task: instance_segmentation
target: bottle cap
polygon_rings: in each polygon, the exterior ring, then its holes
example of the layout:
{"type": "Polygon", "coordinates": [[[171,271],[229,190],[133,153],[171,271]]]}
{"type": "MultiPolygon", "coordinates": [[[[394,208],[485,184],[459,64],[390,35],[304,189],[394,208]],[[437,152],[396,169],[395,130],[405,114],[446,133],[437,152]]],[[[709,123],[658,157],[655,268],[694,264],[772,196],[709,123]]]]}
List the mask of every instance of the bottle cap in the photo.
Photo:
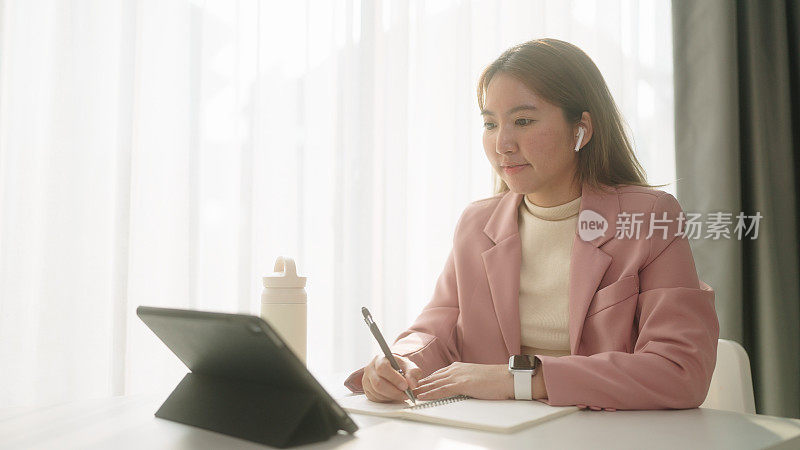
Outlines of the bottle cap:
{"type": "Polygon", "coordinates": [[[264,287],[291,288],[301,288],[305,287],[307,278],[297,276],[296,266],[294,260],[288,257],[279,256],[276,261],[274,268],[274,272],[266,276],[262,277],[264,287]]]}

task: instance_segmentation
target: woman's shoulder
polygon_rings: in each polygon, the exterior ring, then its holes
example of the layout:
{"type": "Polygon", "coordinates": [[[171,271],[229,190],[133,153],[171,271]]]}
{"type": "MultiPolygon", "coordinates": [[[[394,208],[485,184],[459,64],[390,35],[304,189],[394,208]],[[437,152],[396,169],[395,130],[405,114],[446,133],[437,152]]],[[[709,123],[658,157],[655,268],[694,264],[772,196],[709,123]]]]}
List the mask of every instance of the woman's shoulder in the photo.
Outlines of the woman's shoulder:
{"type": "Polygon", "coordinates": [[[511,192],[506,191],[491,196],[472,201],[466,205],[461,214],[456,229],[456,234],[471,233],[481,231],[484,227],[496,209],[503,198],[511,192]]]}
{"type": "Polygon", "coordinates": [[[631,185],[617,185],[614,189],[619,201],[620,212],[633,213],[674,213],[676,214],[681,211],[680,205],[676,198],[670,193],[660,189],[643,186],[631,185]]]}
{"type": "Polygon", "coordinates": [[[472,201],[465,207],[462,213],[462,218],[467,216],[472,217],[485,217],[488,221],[488,218],[497,207],[500,202],[506,195],[510,194],[510,191],[505,191],[491,196],[472,201]]]}
{"type": "Polygon", "coordinates": [[[511,191],[505,191],[500,193],[495,194],[489,197],[482,198],[474,201],[468,204],[467,209],[471,207],[479,207],[484,204],[484,207],[488,207],[489,205],[493,205],[500,201],[504,196],[511,191]]]}

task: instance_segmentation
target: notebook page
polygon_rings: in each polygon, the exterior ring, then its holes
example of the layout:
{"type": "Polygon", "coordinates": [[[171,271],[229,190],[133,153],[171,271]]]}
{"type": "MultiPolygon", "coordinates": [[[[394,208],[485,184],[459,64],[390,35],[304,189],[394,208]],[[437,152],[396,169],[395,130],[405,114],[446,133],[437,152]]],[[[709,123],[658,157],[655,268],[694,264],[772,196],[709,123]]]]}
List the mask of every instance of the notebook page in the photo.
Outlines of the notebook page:
{"type": "Polygon", "coordinates": [[[501,432],[511,432],[534,424],[566,415],[579,410],[576,406],[555,407],[536,401],[498,400],[485,400],[469,399],[453,403],[417,410],[401,410],[401,417],[409,419],[488,431],[501,432]]]}
{"type": "MultiPolygon", "coordinates": [[[[336,398],[337,403],[343,408],[349,412],[388,417],[399,417],[399,413],[409,407],[409,403],[382,403],[370,401],[364,394],[359,395],[353,395],[336,398]]],[[[431,402],[418,400],[416,405],[423,405],[431,402]]]]}
{"type": "MultiPolygon", "coordinates": [[[[347,412],[387,417],[392,417],[431,423],[496,432],[512,432],[537,423],[553,419],[580,410],[574,406],[554,407],[538,401],[486,400],[469,399],[415,410],[410,409],[407,403],[381,403],[369,401],[364,394],[337,398],[336,400],[347,412]]],[[[434,401],[418,401],[417,405],[423,405],[434,401]]]]}

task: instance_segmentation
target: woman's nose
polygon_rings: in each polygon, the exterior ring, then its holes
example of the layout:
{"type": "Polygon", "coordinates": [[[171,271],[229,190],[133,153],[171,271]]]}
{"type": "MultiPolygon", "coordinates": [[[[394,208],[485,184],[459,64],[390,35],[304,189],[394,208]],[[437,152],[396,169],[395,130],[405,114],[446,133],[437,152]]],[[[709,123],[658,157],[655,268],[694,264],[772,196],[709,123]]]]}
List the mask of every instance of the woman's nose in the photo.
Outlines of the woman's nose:
{"type": "Polygon", "coordinates": [[[510,133],[506,131],[500,130],[497,135],[496,148],[496,152],[499,154],[513,152],[516,147],[513,137],[510,133]]]}

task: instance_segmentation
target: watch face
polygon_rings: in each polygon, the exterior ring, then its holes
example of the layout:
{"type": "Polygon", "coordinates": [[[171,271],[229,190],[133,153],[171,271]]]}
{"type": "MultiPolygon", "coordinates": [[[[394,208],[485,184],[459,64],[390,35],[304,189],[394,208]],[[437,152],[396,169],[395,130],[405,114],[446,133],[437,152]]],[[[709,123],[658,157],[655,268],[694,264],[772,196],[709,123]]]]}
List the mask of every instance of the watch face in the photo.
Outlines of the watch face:
{"type": "Polygon", "coordinates": [[[533,363],[533,356],[527,355],[513,355],[510,369],[515,370],[531,370],[534,368],[533,363]]]}

